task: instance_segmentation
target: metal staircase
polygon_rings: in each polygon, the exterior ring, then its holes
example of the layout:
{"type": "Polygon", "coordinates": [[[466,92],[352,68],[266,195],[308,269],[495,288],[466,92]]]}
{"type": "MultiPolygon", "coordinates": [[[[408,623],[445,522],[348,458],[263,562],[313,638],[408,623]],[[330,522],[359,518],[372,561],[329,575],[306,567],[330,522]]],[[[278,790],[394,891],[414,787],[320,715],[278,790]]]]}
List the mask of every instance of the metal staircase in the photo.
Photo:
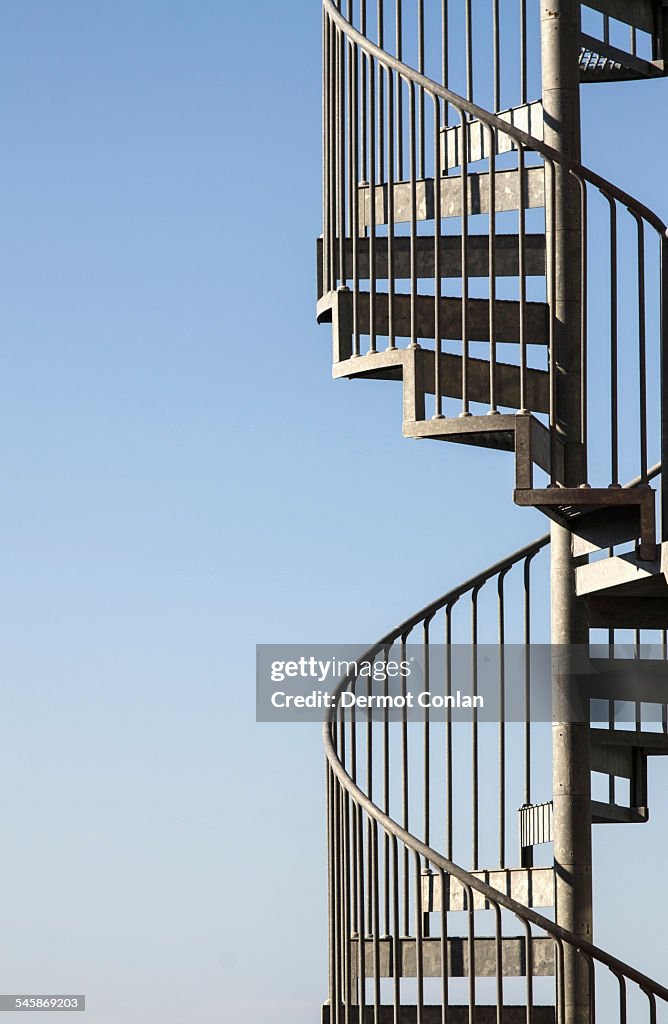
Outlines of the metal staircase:
{"type": "MultiPolygon", "coordinates": [[[[668,1021],[668,989],[592,944],[591,827],[648,821],[648,760],[668,753],[668,499],[662,465],[668,457],[668,396],[665,355],[668,330],[668,234],[656,214],[579,161],[579,83],[661,77],[668,46],[668,6],[658,0],[519,0],[441,0],[323,0],[324,222],[318,245],[318,320],[332,324],[334,378],[401,381],[403,435],[514,452],[514,502],[539,509],[553,522],[552,533],[450,592],[384,637],[361,659],[382,662],[418,643],[426,679],[448,697],[455,682],[451,661],[459,642],[473,645],[469,684],[475,693],[485,644],[494,644],[500,721],[458,721],[448,707],[438,721],[426,708],[421,722],[334,707],[324,728],[328,779],[330,981],[324,1021],[460,1024],[521,1022],[668,1021]],[[526,657],[522,721],[505,715],[510,645],[547,642],[548,553],[551,565],[553,690],[567,705],[575,691],[574,650],[581,649],[598,686],[582,722],[554,710],[548,724],[532,715],[538,684],[526,657]]],[[[374,682],[351,671],[336,692],[389,695],[392,681],[374,682]]]]}

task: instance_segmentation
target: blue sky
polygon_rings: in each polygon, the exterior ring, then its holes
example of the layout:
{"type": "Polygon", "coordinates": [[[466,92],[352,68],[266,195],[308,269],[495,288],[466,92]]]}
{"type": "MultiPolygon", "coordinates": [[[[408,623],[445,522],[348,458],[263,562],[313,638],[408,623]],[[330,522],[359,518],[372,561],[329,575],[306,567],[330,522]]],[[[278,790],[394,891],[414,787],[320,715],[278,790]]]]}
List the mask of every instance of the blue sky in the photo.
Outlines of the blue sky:
{"type": "MultiPolygon", "coordinates": [[[[89,1024],[226,1020],[299,1024],[317,1019],[326,988],[323,764],[318,727],[273,727],[254,723],[254,643],[371,641],[416,607],[546,529],[540,515],[511,505],[512,459],[401,440],[399,396],[390,387],[331,382],[329,330],[315,325],[315,238],[320,230],[320,12],[317,0],[245,3],[167,0],[3,0],[1,15],[2,190],[2,560],[3,742],[0,751],[1,851],[0,991],[85,991],[89,1024]]],[[[650,167],[666,167],[666,140],[653,119],[666,94],[663,82],[585,92],[587,160],[667,216],[661,176],[637,167],[641,142],[650,167]]],[[[665,837],[666,821],[637,834],[615,829],[614,844],[650,854],[665,837]]],[[[602,858],[602,879],[614,880],[621,854],[602,858]]],[[[603,906],[600,921],[610,937],[620,922],[603,906]]],[[[652,890],[649,876],[637,881],[638,898],[652,890]]]]}

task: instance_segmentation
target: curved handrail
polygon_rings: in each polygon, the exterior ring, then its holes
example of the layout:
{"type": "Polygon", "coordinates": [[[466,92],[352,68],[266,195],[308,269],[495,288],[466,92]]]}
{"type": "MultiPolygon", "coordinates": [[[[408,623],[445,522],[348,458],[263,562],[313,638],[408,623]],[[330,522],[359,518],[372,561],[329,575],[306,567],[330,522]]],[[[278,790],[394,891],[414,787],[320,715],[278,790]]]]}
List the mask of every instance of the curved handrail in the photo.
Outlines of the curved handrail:
{"type": "MultiPolygon", "coordinates": [[[[388,815],[360,789],[343,766],[334,747],[329,730],[331,722],[327,721],[323,728],[324,744],[328,763],[350,797],[360,806],[387,832],[431,864],[452,875],[465,885],[475,890],[490,901],[511,912],[521,919],[537,926],[558,940],[565,942],[587,956],[601,963],[615,973],[620,974],[668,1002],[668,989],[584,939],[569,932],[530,908],[524,906],[446,858],[411,834],[388,815]]],[[[348,676],[334,692],[339,694],[348,680],[348,676]]]]}
{"type": "MultiPolygon", "coordinates": [[[[355,681],[354,666],[333,691],[332,696],[337,699],[331,701],[323,726],[323,741],[328,765],[351,799],[360,807],[389,835],[400,841],[409,849],[423,858],[425,862],[450,875],[494,904],[512,913],[523,922],[539,927],[558,942],[564,942],[584,956],[605,966],[616,976],[633,982],[648,994],[668,1002],[668,988],[586,940],[563,928],[534,910],[521,904],[439,853],[404,828],[363,792],[346,769],[338,754],[332,739],[332,726],[338,703],[337,697],[355,681]]],[[[417,624],[430,618],[440,610],[455,603],[465,594],[473,591],[501,573],[506,573],[525,559],[531,558],[551,542],[548,533],[500,560],[430,603],[387,634],[364,653],[361,661],[371,660],[381,649],[386,648],[400,638],[405,638],[417,624]]],[[[662,472],[662,464],[658,463],[649,470],[647,479],[653,479],[662,472]]],[[[626,484],[626,489],[638,486],[642,481],[638,478],[626,484]]]]}
{"type": "Polygon", "coordinates": [[[342,14],[331,0],[323,0],[323,6],[329,17],[348,38],[387,69],[392,69],[406,80],[449,103],[492,129],[498,130],[523,146],[564,167],[576,177],[587,181],[626,206],[630,211],[634,210],[656,229],[658,233],[668,239],[668,227],[655,213],[634,197],[595,172],[456,93],[427,77],[382,49],[357,30],[342,14]]]}

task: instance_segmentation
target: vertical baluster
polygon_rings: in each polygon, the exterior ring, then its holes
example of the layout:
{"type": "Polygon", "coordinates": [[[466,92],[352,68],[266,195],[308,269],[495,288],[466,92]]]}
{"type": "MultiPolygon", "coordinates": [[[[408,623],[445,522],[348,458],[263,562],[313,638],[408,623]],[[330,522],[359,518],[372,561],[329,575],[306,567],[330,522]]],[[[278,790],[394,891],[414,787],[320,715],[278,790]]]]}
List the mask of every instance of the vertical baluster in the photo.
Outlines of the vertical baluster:
{"type": "MultiPolygon", "coordinates": [[[[377,157],[378,179],[381,184],[385,181],[385,137],[384,133],[385,119],[384,67],[379,63],[377,71],[378,77],[378,113],[377,117],[378,123],[378,153],[377,157]]],[[[385,48],[384,27],[384,0],[377,0],[377,32],[378,44],[381,50],[385,48]]]]}
{"type": "Polygon", "coordinates": [[[356,829],[357,837],[357,918],[360,924],[357,946],[358,952],[358,961],[357,968],[358,986],[357,999],[359,1007],[359,1019],[363,1021],[366,1019],[366,942],[365,919],[365,874],[364,851],[364,818],[362,809],[356,805],[357,817],[357,825],[356,829]]]}
{"type": "Polygon", "coordinates": [[[419,853],[414,853],[415,914],[416,977],[417,1002],[416,1009],[416,1024],[423,1024],[424,1006],[424,963],[423,930],[422,886],[421,877],[421,863],[419,853]]]}
{"type": "Polygon", "coordinates": [[[502,919],[501,910],[498,903],[492,904],[495,917],[495,969],[497,1020],[497,1024],[503,1024],[504,1004],[503,963],[503,958],[502,919]]]}
{"type": "Polygon", "coordinates": [[[580,189],[581,259],[580,305],[581,325],[581,405],[580,412],[582,453],[584,481],[588,480],[588,268],[587,264],[588,256],[588,227],[587,186],[583,179],[577,177],[580,189]]]}
{"type": "Polygon", "coordinates": [[[501,109],[501,74],[500,51],[499,14],[499,0],[493,0],[492,9],[492,35],[493,57],[493,104],[494,112],[499,112],[501,109]]]}
{"type": "Polygon", "coordinates": [[[520,413],[528,412],[527,389],[527,353],[526,330],[526,272],[525,263],[526,241],[526,192],[525,153],[523,145],[518,144],[519,200],[519,265],[518,269],[519,285],[519,338],[520,360],[520,413]]]}
{"type": "Polygon", "coordinates": [[[334,881],[334,836],[333,813],[333,792],[335,784],[335,777],[328,763],[326,771],[326,809],[328,865],[328,995],[330,1006],[335,1007],[338,995],[335,989],[335,915],[336,911],[334,881]]]}
{"type": "MultiPolygon", "coordinates": [[[[444,87],[448,89],[449,75],[449,35],[448,12],[448,0],[441,0],[441,80],[444,87]]],[[[443,113],[443,124],[445,128],[449,125],[449,104],[445,102],[443,113]]]]}
{"type": "MultiPolygon", "coordinates": [[[[478,715],[474,700],[474,706],[472,710],[472,850],[472,870],[478,870],[479,866],[479,736],[478,715]]],[[[475,586],[471,593],[471,633],[472,655],[472,683],[471,692],[474,699],[477,694],[478,674],[478,599],[480,586],[475,586]]]]}
{"type": "Polygon", "coordinates": [[[374,200],[371,205],[371,211],[368,242],[369,248],[369,277],[370,281],[369,310],[369,353],[375,353],[377,349],[376,338],[376,312],[377,296],[376,273],[376,243],[377,239],[376,206],[375,200],[377,179],[376,174],[376,60],[370,57],[369,64],[369,190],[374,200]]]}
{"type": "Polygon", "coordinates": [[[339,285],[346,287],[347,280],[345,239],[346,235],[346,172],[346,140],[345,136],[346,126],[346,102],[345,93],[346,71],[346,42],[343,32],[337,30],[337,148],[337,229],[338,243],[339,285]]]}
{"type": "MultiPolygon", "coordinates": [[[[420,85],[418,96],[419,100],[418,119],[419,150],[418,175],[421,179],[425,179],[426,152],[425,109],[425,91],[420,85]]],[[[424,0],[417,0],[417,6],[418,24],[417,28],[418,36],[418,71],[424,75],[425,67],[424,35],[425,31],[424,22],[424,0]]]]}
{"type": "Polygon", "coordinates": [[[659,371],[661,380],[660,397],[661,444],[661,458],[663,469],[661,476],[660,495],[661,541],[668,541],[668,468],[668,409],[668,387],[665,383],[668,373],[668,233],[662,233],[659,240],[660,250],[660,272],[659,339],[660,363],[659,371]]]}
{"type": "Polygon", "coordinates": [[[441,897],[440,914],[440,931],[441,991],[441,1024],[448,1024],[449,990],[448,928],[448,912],[446,898],[446,875],[442,868],[439,868],[439,877],[441,897]]]}
{"type": "Polygon", "coordinates": [[[441,360],[442,350],[441,305],[442,276],[441,261],[441,188],[440,184],[441,172],[441,125],[440,100],[434,96],[434,253],[434,301],[435,347],[434,370],[435,375],[434,386],[435,403],[434,408],[434,418],[443,418],[443,400],[441,384],[441,360]]]}
{"type": "Polygon", "coordinates": [[[473,40],[472,17],[472,5],[471,0],[465,0],[465,35],[466,57],[466,97],[469,101],[473,101],[473,40]]]}
{"type": "MultiPolygon", "coordinates": [[[[404,160],[403,156],[404,148],[403,113],[403,80],[398,76],[397,83],[398,87],[397,92],[396,116],[397,158],[397,180],[402,181],[404,177],[404,160]]],[[[402,0],[396,0],[395,17],[396,49],[396,56],[398,61],[403,61],[403,21],[402,0]]]]}
{"type": "Polygon", "coordinates": [[[373,994],[374,1020],[379,1022],[380,1014],[381,993],[380,966],[380,911],[379,888],[379,856],[378,825],[375,820],[371,822],[370,839],[371,843],[370,856],[372,863],[371,877],[372,881],[372,952],[374,968],[373,975],[373,994]]]}
{"type": "Polygon", "coordinates": [[[497,369],[496,318],[496,130],[491,128],[487,131],[489,135],[489,238],[488,261],[489,285],[489,311],[490,393],[489,401],[491,413],[498,413],[496,391],[497,369]]]}
{"type": "Polygon", "coordinates": [[[530,664],[531,642],[531,566],[534,555],[533,553],[524,559],[523,577],[524,591],[524,700],[525,707],[524,736],[524,804],[531,804],[531,668],[530,664]]]}
{"type": "MultiPolygon", "coordinates": [[[[396,334],[394,320],[394,305],[395,283],[394,258],[395,217],[394,210],[395,141],[394,130],[394,86],[395,76],[393,71],[388,67],[387,72],[387,126],[388,148],[387,220],[388,226],[387,246],[388,262],[388,316],[389,324],[388,328],[389,338],[388,345],[390,349],[396,348],[396,334]]],[[[401,83],[398,79],[399,93],[401,92],[401,83]]],[[[400,139],[398,143],[400,149],[401,144],[400,139]]]]}
{"type": "MultiPolygon", "coordinates": [[[[386,814],[390,817],[390,757],[391,753],[390,744],[389,709],[386,705],[384,710],[383,727],[383,808],[386,814]]],[[[384,898],[384,932],[387,937],[391,934],[390,909],[390,872],[389,849],[389,835],[384,831],[383,852],[384,878],[383,894],[384,898]]],[[[384,685],[383,692],[386,699],[389,694],[389,678],[386,670],[384,677],[384,685]]],[[[389,658],[390,648],[385,648],[384,655],[386,667],[389,658]]]]}
{"type": "Polygon", "coordinates": [[[645,306],[645,264],[644,221],[640,215],[632,213],[637,225],[637,254],[638,264],[637,268],[638,290],[638,334],[639,388],[640,442],[640,470],[641,484],[647,485],[648,458],[647,425],[647,384],[646,361],[646,329],[645,306]]]}
{"type": "Polygon", "coordinates": [[[526,0],[520,0],[520,103],[523,105],[527,103],[527,5],[526,0]]]}
{"type": "MultiPolygon", "coordinates": [[[[425,845],[430,846],[430,798],[431,794],[430,787],[431,780],[430,773],[430,722],[429,707],[425,705],[423,719],[423,831],[425,845]]],[[[423,621],[423,659],[424,691],[430,691],[430,641],[429,632],[431,616],[423,621]]]]}
{"type": "MultiPolygon", "coordinates": [[[[361,147],[362,163],[361,170],[363,182],[368,183],[368,147],[367,124],[367,85],[369,73],[369,57],[362,51],[362,83],[360,108],[362,117],[361,132],[361,147]]],[[[367,19],[366,15],[367,5],[367,0],[360,0],[360,31],[362,35],[366,35],[367,27],[367,19]]]]}
{"type": "Polygon", "coordinates": [[[498,747],[499,795],[498,815],[499,831],[499,867],[504,869],[506,862],[505,858],[506,838],[506,756],[505,685],[505,583],[509,568],[499,572],[497,586],[499,665],[499,724],[498,747]]]}
{"type": "Polygon", "coordinates": [[[413,82],[408,81],[409,95],[410,192],[410,348],[416,348],[418,344],[417,311],[417,271],[416,248],[417,226],[417,194],[416,171],[416,115],[415,86],[413,82]]]}
{"type": "Polygon", "coordinates": [[[395,836],[392,836],[392,864],[393,868],[392,877],[392,942],[391,946],[392,964],[393,1019],[393,1024],[400,1024],[401,990],[400,984],[401,972],[401,942],[399,892],[399,864],[398,841],[395,836]]]}
{"type": "MultiPolygon", "coordinates": [[[[360,57],[358,45],[354,44],[351,49],[352,78],[351,87],[350,138],[351,164],[350,176],[351,206],[353,221],[352,232],[352,249],[353,295],[352,299],[353,313],[353,355],[360,355],[359,297],[360,289],[360,272],[359,249],[360,228],[359,217],[360,176],[359,165],[359,71],[360,57]]],[[[366,194],[368,196],[369,208],[375,206],[376,198],[369,189],[366,194]]]]}
{"type": "Polygon", "coordinates": [[[618,487],[620,483],[619,472],[619,434],[618,411],[618,254],[617,231],[617,206],[614,198],[606,195],[610,208],[610,400],[611,474],[611,484],[618,487]]]}
{"type": "Polygon", "coordinates": [[[322,34],[322,55],[323,59],[322,80],[323,162],[322,186],[323,192],[323,214],[322,289],[322,293],[332,290],[330,212],[329,178],[331,158],[330,151],[330,81],[329,54],[330,24],[329,19],[323,9],[322,34]]]}
{"type": "MultiPolygon", "coordinates": [[[[367,698],[366,721],[366,794],[373,801],[374,789],[373,758],[373,723],[371,706],[367,699],[371,696],[371,677],[367,676],[365,689],[367,698]]],[[[368,934],[373,934],[372,909],[373,891],[371,843],[371,830],[372,826],[371,819],[366,815],[367,825],[367,896],[366,917],[368,934]]]]}
{"type": "MultiPolygon", "coordinates": [[[[408,750],[408,728],[406,704],[405,699],[402,711],[401,726],[401,745],[402,813],[402,827],[409,832],[409,773],[408,750]]],[[[403,918],[404,934],[409,934],[409,874],[408,851],[404,845],[403,872],[403,918]]],[[[407,637],[404,633],[401,638],[401,662],[406,662],[406,643],[407,637]]],[[[401,696],[406,698],[406,677],[401,675],[401,696]]]]}
{"type": "Polygon", "coordinates": [[[462,111],[460,117],[460,123],[462,144],[461,169],[461,223],[462,227],[461,240],[461,278],[462,282],[461,291],[462,375],[462,409],[461,416],[470,416],[469,385],[469,355],[468,316],[469,273],[468,254],[468,194],[469,190],[468,173],[468,159],[469,145],[468,124],[462,111]]]}
{"type": "Polygon", "coordinates": [[[445,839],[446,857],[452,861],[453,855],[453,774],[452,726],[452,717],[450,703],[448,699],[452,692],[452,604],[447,604],[445,612],[445,691],[446,702],[445,725],[445,780],[446,802],[446,832],[445,839]]]}

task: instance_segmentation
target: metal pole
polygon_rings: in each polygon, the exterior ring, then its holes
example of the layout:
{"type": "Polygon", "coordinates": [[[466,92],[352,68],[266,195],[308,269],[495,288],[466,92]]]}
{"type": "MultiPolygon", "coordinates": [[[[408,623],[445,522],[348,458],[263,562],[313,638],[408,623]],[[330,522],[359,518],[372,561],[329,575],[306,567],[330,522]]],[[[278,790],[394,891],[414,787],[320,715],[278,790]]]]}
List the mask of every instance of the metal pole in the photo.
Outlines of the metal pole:
{"type": "MultiPolygon", "coordinates": [[[[554,852],[556,883],[556,921],[564,928],[592,940],[590,739],[588,724],[573,721],[577,697],[572,656],[574,646],[587,643],[588,632],[577,606],[572,538],[570,531],[556,524],[552,527],[551,578],[553,664],[553,768],[554,852]]],[[[583,446],[586,406],[582,393],[582,334],[581,309],[582,235],[580,196],[577,181],[555,165],[556,189],[546,211],[546,230],[554,233],[554,247],[548,246],[555,264],[547,278],[555,283],[549,298],[554,319],[554,368],[555,422],[553,426],[564,451],[563,485],[576,486],[586,483],[586,453],[583,446]]],[[[547,144],[576,160],[580,159],[579,51],[580,3],[576,0],[541,0],[542,91],[545,121],[544,137],[547,144]]],[[[590,987],[587,963],[572,950],[565,950],[563,989],[565,1024],[583,1024],[590,1021],[590,987]]]]}

